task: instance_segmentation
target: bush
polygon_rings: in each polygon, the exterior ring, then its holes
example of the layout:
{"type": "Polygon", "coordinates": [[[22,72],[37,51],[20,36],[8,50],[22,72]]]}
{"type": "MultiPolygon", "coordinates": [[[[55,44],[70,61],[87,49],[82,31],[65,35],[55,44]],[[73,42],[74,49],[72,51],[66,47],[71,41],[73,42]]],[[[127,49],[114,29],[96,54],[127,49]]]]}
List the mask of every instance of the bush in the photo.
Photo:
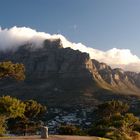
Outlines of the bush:
{"type": "Polygon", "coordinates": [[[6,130],[6,123],[5,122],[6,118],[4,116],[0,116],[0,136],[4,136],[2,135],[5,134],[6,130]]]}
{"type": "Polygon", "coordinates": [[[79,128],[75,126],[71,125],[64,125],[60,126],[58,130],[59,134],[64,135],[83,135],[83,131],[79,128]]]}
{"type": "Polygon", "coordinates": [[[131,140],[131,137],[125,133],[124,132],[120,132],[117,130],[118,131],[114,131],[106,133],[105,137],[110,139],[117,140],[131,140]]]}
{"type": "Polygon", "coordinates": [[[90,129],[88,133],[90,134],[88,135],[95,136],[103,137],[107,134],[106,133],[110,131],[109,128],[108,128],[104,126],[100,125],[101,126],[94,126],[90,129]]]}

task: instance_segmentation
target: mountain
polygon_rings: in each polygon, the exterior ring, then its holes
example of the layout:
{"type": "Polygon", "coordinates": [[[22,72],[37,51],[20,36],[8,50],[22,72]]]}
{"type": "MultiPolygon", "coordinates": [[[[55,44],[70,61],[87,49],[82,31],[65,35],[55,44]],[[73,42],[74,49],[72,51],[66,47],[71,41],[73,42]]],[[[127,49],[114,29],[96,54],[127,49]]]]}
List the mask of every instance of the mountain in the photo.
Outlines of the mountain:
{"type": "Polygon", "coordinates": [[[89,54],[81,52],[77,50],[73,50],[70,48],[64,48],[60,39],[52,39],[48,40],[45,40],[42,48],[36,48],[31,44],[26,44],[22,46],[15,50],[0,51],[0,61],[6,61],[10,60],[13,62],[19,62],[24,64],[26,69],[26,80],[22,82],[17,82],[11,79],[4,79],[0,81],[0,95],[6,94],[18,97],[22,99],[35,99],[50,106],[59,106],[64,107],[75,106],[80,107],[93,106],[103,101],[112,99],[131,100],[135,98],[139,98],[140,94],[140,73],[130,72],[126,72],[119,68],[113,69],[105,63],[101,63],[94,59],[90,59],[89,54]]]}

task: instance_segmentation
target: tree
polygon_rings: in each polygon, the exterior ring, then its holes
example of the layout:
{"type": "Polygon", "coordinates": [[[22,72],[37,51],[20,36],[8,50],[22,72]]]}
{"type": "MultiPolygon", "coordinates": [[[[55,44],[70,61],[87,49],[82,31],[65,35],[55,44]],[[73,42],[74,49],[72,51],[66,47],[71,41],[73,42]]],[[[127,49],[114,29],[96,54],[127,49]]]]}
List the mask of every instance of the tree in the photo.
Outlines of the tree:
{"type": "Polygon", "coordinates": [[[15,98],[13,98],[9,96],[2,96],[4,97],[0,97],[0,135],[3,135],[6,131],[6,121],[8,121],[8,119],[13,118],[20,117],[24,115],[25,108],[25,104],[19,100],[15,98]]]}
{"type": "Polygon", "coordinates": [[[24,102],[25,104],[26,105],[24,114],[26,118],[31,119],[31,120],[36,119],[42,115],[44,115],[42,114],[46,112],[46,106],[44,106],[37,102],[33,100],[28,100],[24,102]]]}
{"type": "MultiPolygon", "coordinates": [[[[135,116],[131,113],[127,113],[123,115],[112,116],[111,120],[110,121],[110,125],[109,127],[113,128],[113,130],[109,132],[107,132],[105,136],[112,139],[118,138],[116,139],[120,140],[124,140],[130,138],[128,139],[133,139],[131,135],[132,134],[134,135],[135,130],[134,132],[135,125],[139,122],[139,118],[135,116]]],[[[136,133],[135,134],[136,136],[136,133]]]]}
{"type": "Polygon", "coordinates": [[[25,69],[23,64],[15,63],[15,64],[10,61],[6,61],[8,62],[0,62],[0,79],[7,77],[9,77],[13,78],[17,80],[24,80],[25,79],[25,75],[24,72],[25,74],[25,69]]]}
{"type": "Polygon", "coordinates": [[[118,100],[111,100],[113,101],[109,101],[99,105],[98,106],[98,107],[96,111],[99,118],[100,116],[105,118],[109,118],[114,115],[117,114],[119,114],[127,112],[129,108],[129,105],[128,104],[118,100]]]}
{"type": "Polygon", "coordinates": [[[25,108],[25,104],[19,100],[15,98],[13,98],[9,96],[4,96],[0,97],[0,115],[4,116],[8,119],[11,118],[22,117],[24,114],[25,108]]]}
{"type": "MultiPolygon", "coordinates": [[[[16,99],[17,98],[12,98],[9,96],[4,96],[0,98],[0,135],[3,135],[6,131],[6,120],[10,118],[14,118],[18,116],[22,116],[25,109],[25,107],[24,103],[21,103],[21,101],[16,99]]],[[[8,62],[0,62],[0,79],[8,77],[13,78],[17,80],[24,80],[25,78],[25,69],[23,64],[15,63],[17,64],[15,64],[10,61],[6,61],[8,62]]]]}
{"type": "Polygon", "coordinates": [[[10,119],[8,123],[9,129],[12,132],[16,134],[23,134],[25,135],[27,133],[32,133],[36,134],[34,133],[39,129],[40,125],[41,125],[40,120],[42,116],[46,111],[46,106],[44,106],[37,102],[33,100],[28,100],[24,102],[25,106],[25,108],[24,115],[21,117],[16,118],[12,119],[10,119]]]}
{"type": "Polygon", "coordinates": [[[16,117],[18,118],[10,119],[8,121],[8,127],[9,131],[13,134],[15,134],[22,135],[20,134],[26,135],[27,133],[29,134],[33,133],[31,134],[37,134],[35,133],[39,130],[40,126],[40,123],[37,121],[38,122],[34,121],[30,121],[28,118],[24,117],[20,118],[22,117],[16,117]]]}
{"type": "MultiPolygon", "coordinates": [[[[96,120],[89,131],[90,136],[91,135],[94,135],[102,137],[105,137],[116,140],[125,140],[132,139],[132,138],[131,134],[133,133],[134,134],[135,125],[138,124],[139,120],[139,118],[135,116],[131,113],[126,113],[129,107],[127,104],[120,101],[110,101],[105,103],[104,103],[98,106],[97,113],[98,111],[98,118],[101,118],[96,120]]],[[[136,136],[136,133],[135,134],[136,136]]]]}
{"type": "Polygon", "coordinates": [[[82,135],[83,133],[81,129],[75,126],[71,125],[63,125],[59,127],[58,131],[60,135],[82,135]]]}
{"type": "Polygon", "coordinates": [[[5,120],[6,120],[5,116],[1,116],[0,114],[0,136],[4,136],[3,135],[6,131],[6,127],[5,120]]]}

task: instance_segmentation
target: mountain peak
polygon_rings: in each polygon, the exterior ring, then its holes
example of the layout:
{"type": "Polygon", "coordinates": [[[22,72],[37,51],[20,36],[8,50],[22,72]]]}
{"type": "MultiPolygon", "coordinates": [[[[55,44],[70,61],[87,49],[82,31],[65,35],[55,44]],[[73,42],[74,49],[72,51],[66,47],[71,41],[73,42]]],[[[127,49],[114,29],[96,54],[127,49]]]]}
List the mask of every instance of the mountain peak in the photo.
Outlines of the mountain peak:
{"type": "Polygon", "coordinates": [[[63,48],[62,42],[60,38],[55,38],[57,39],[48,39],[44,40],[43,46],[45,47],[43,48],[63,48]]]}
{"type": "Polygon", "coordinates": [[[14,62],[24,63],[26,70],[26,80],[21,83],[12,83],[8,81],[1,81],[0,85],[3,89],[2,94],[11,92],[15,94],[14,95],[24,99],[29,99],[31,96],[33,99],[37,99],[42,102],[46,102],[46,99],[49,104],[73,105],[94,104],[93,100],[98,100],[102,96],[103,100],[109,93],[110,97],[118,96],[123,95],[132,95],[139,96],[140,88],[140,75],[136,73],[132,73],[126,72],[119,68],[113,69],[105,63],[103,63],[89,57],[89,54],[80,52],[80,51],[69,48],[63,48],[62,44],[61,39],[48,39],[44,41],[44,46],[38,49],[32,50],[32,44],[28,44],[27,46],[22,47],[11,53],[9,52],[5,52],[0,55],[0,61],[10,60],[14,62]]]}

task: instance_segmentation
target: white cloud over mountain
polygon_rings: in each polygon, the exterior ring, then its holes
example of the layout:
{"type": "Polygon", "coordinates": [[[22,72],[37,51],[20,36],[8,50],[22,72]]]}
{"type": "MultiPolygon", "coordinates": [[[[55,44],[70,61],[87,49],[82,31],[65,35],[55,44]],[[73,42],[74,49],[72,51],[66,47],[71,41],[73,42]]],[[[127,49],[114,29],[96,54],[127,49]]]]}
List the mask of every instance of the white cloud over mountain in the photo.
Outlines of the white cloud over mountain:
{"type": "Polygon", "coordinates": [[[8,49],[16,49],[18,46],[23,45],[27,43],[31,43],[35,45],[37,47],[41,47],[44,40],[47,39],[51,39],[60,38],[64,47],[64,48],[69,47],[70,47],[75,50],[80,50],[81,52],[85,52],[89,53],[91,58],[99,60],[100,62],[104,62],[108,64],[114,68],[117,67],[127,70],[133,71],[140,72],[140,58],[137,56],[132,54],[130,50],[126,49],[120,49],[114,48],[107,51],[103,51],[96,49],[92,49],[94,48],[87,47],[81,43],[74,43],[70,42],[63,36],[59,34],[50,35],[50,34],[43,32],[38,32],[35,30],[30,28],[24,27],[16,27],[16,26],[9,29],[4,29],[0,28],[0,50],[2,50],[4,51],[8,49]]]}

